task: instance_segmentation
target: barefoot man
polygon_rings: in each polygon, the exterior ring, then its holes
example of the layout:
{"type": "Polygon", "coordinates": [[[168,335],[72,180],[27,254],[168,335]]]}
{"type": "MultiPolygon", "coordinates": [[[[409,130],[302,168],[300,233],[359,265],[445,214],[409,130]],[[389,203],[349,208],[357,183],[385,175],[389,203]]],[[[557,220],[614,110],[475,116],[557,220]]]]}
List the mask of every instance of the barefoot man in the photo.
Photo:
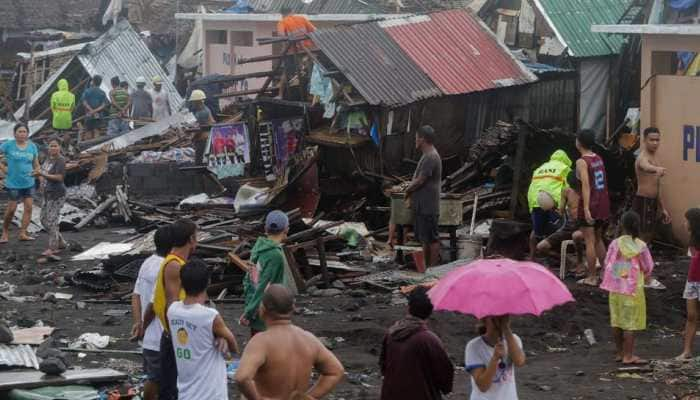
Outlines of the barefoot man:
{"type": "Polygon", "coordinates": [[[633,202],[633,210],[639,214],[641,218],[641,239],[649,244],[654,237],[654,235],[659,218],[665,224],[671,223],[671,218],[662,201],[659,190],[660,186],[661,178],[665,175],[666,169],[660,166],[656,157],[657,151],[660,145],[660,133],[658,129],[654,127],[648,127],[643,133],[641,152],[635,163],[635,169],[637,181],[637,192],[633,202]]]}
{"type": "Polygon", "coordinates": [[[235,379],[241,393],[249,400],[276,399],[298,399],[311,400],[320,399],[332,391],[344,376],[344,368],[336,357],[312,334],[293,325],[290,319],[294,309],[294,299],[290,291],[282,285],[274,284],[269,286],[263,297],[260,313],[265,323],[267,330],[256,335],[251,339],[244,351],[235,379]],[[320,375],[315,385],[310,385],[311,375],[314,367],[320,375]]]}

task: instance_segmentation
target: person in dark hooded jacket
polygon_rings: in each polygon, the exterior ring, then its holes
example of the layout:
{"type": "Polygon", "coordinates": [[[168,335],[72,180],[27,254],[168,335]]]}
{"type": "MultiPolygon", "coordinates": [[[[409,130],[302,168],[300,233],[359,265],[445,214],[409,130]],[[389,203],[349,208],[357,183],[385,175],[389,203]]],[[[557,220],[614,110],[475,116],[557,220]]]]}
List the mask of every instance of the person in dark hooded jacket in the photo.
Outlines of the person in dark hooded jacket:
{"type": "Polygon", "coordinates": [[[426,320],[432,315],[433,307],[431,302],[427,295],[427,288],[419,287],[412,291],[408,298],[409,304],[409,315],[394,324],[388,331],[384,339],[379,362],[381,371],[384,378],[381,393],[381,400],[438,400],[452,391],[454,375],[454,367],[440,339],[433,332],[428,329],[426,320]]]}

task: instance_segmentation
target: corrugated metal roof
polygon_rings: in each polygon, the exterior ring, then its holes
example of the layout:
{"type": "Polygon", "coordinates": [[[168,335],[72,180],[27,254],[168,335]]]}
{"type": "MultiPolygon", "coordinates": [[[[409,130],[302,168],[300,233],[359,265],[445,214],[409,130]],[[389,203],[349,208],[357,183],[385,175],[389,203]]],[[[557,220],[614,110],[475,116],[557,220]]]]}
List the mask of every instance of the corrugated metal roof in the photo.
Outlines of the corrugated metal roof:
{"type": "Polygon", "coordinates": [[[363,1],[357,0],[315,0],[307,4],[299,0],[250,0],[249,4],[256,12],[269,13],[279,13],[283,7],[289,7],[294,13],[309,14],[354,14],[377,13],[382,12],[382,8],[376,0],[363,1]]]}
{"type": "MultiPolygon", "coordinates": [[[[113,76],[117,76],[122,80],[128,81],[131,87],[135,87],[135,79],[142,76],[149,80],[155,76],[160,76],[163,83],[163,90],[168,93],[172,114],[178,109],[184,101],[165,72],[139,35],[126,19],[122,19],[108,31],[98,38],[84,47],[79,54],[67,62],[52,74],[37,91],[32,94],[30,101],[32,112],[34,107],[56,90],[56,82],[71,71],[82,68],[90,76],[98,74],[103,77],[102,88],[107,94],[111,88],[110,80],[113,76]]],[[[24,111],[24,105],[14,113],[16,119],[22,118],[24,111]]]]}
{"type": "Polygon", "coordinates": [[[465,10],[452,10],[430,14],[319,30],[310,36],[319,48],[358,91],[369,104],[395,106],[403,105],[427,98],[445,95],[462,94],[537,81],[536,76],[514,57],[483,24],[465,10]]]}
{"type": "Polygon", "coordinates": [[[321,29],[310,35],[319,48],[344,75],[369,104],[393,106],[407,104],[422,99],[439,96],[443,93],[396,44],[377,23],[368,23],[330,29],[321,29]]]}
{"type": "Polygon", "coordinates": [[[23,345],[9,346],[0,344],[0,365],[9,366],[16,366],[39,369],[39,363],[35,352],[31,346],[27,345],[23,345]]]}
{"type": "MultiPolygon", "coordinates": [[[[14,127],[17,123],[13,121],[0,120],[0,142],[10,139],[14,137],[14,127]]],[[[30,120],[28,124],[30,137],[40,130],[41,130],[48,120],[44,119],[45,120],[30,120]]]]}
{"type": "Polygon", "coordinates": [[[141,76],[145,77],[148,81],[155,76],[159,76],[163,83],[163,90],[168,93],[171,109],[173,113],[179,108],[183,100],[159,63],[139,35],[131,26],[127,19],[122,19],[107,32],[83,49],[77,57],[90,76],[98,74],[103,76],[102,88],[107,93],[111,89],[109,81],[113,76],[118,76],[122,80],[128,81],[131,87],[136,87],[136,79],[141,76]]]}
{"type": "Polygon", "coordinates": [[[452,10],[420,16],[378,22],[409,56],[436,84],[446,94],[459,94],[486,90],[536,81],[536,77],[523,66],[496,38],[477,18],[462,10],[452,10]]]}
{"type": "Polygon", "coordinates": [[[472,3],[472,0],[404,0],[400,2],[402,6],[397,9],[396,3],[378,0],[315,0],[307,4],[299,0],[249,0],[249,5],[255,12],[266,13],[279,13],[284,6],[289,7],[294,13],[309,14],[366,14],[389,13],[399,13],[424,12],[457,8],[464,8],[472,3]]]}
{"type": "Polygon", "coordinates": [[[615,35],[608,35],[600,33],[593,33],[591,29],[592,25],[605,24],[616,24],[629,6],[632,0],[534,0],[537,7],[554,29],[558,38],[569,50],[571,55],[579,58],[612,55],[618,54],[625,38],[615,35]]]}

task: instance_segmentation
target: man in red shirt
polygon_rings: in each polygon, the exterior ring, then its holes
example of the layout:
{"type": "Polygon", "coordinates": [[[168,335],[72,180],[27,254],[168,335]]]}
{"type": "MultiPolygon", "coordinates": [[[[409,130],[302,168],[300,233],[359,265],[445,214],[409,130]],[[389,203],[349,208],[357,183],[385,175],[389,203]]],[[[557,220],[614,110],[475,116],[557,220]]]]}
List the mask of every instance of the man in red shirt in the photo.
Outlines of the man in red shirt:
{"type": "Polygon", "coordinates": [[[595,133],[591,130],[583,130],[577,133],[576,146],[582,156],[576,162],[576,174],[581,183],[581,198],[578,211],[578,220],[584,237],[586,248],[586,255],[588,266],[588,276],[581,283],[597,287],[598,281],[596,267],[596,257],[599,261],[601,266],[605,264],[606,249],[603,240],[603,234],[608,222],[610,214],[610,207],[606,171],[602,158],[592,151],[595,141],[595,133]]]}
{"type": "MultiPolygon", "coordinates": [[[[277,32],[279,36],[285,36],[293,39],[303,37],[309,33],[313,32],[317,29],[305,16],[293,14],[291,8],[284,6],[281,10],[282,18],[277,25],[277,32]]],[[[288,79],[297,72],[297,64],[296,60],[297,54],[303,52],[303,48],[310,48],[314,45],[311,40],[307,39],[299,42],[292,42],[284,58],[284,68],[279,87],[279,98],[283,97],[288,79]]]]}

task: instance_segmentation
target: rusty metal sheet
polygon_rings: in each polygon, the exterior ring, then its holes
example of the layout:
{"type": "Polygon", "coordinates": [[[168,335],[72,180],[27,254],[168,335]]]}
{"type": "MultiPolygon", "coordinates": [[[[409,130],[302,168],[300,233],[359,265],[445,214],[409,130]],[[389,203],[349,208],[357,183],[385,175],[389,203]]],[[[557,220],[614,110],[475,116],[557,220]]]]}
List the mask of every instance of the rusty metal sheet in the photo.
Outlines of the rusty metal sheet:
{"type": "Polygon", "coordinates": [[[449,95],[475,92],[533,82],[538,79],[521,62],[517,60],[503,44],[499,42],[490,30],[474,16],[463,10],[452,10],[425,15],[377,22],[398,45],[430,78],[444,93],[449,95]]]}
{"type": "Polygon", "coordinates": [[[310,37],[317,46],[344,75],[353,86],[370,105],[398,106],[407,104],[420,100],[443,95],[440,90],[377,23],[366,23],[315,31],[310,37]]]}

